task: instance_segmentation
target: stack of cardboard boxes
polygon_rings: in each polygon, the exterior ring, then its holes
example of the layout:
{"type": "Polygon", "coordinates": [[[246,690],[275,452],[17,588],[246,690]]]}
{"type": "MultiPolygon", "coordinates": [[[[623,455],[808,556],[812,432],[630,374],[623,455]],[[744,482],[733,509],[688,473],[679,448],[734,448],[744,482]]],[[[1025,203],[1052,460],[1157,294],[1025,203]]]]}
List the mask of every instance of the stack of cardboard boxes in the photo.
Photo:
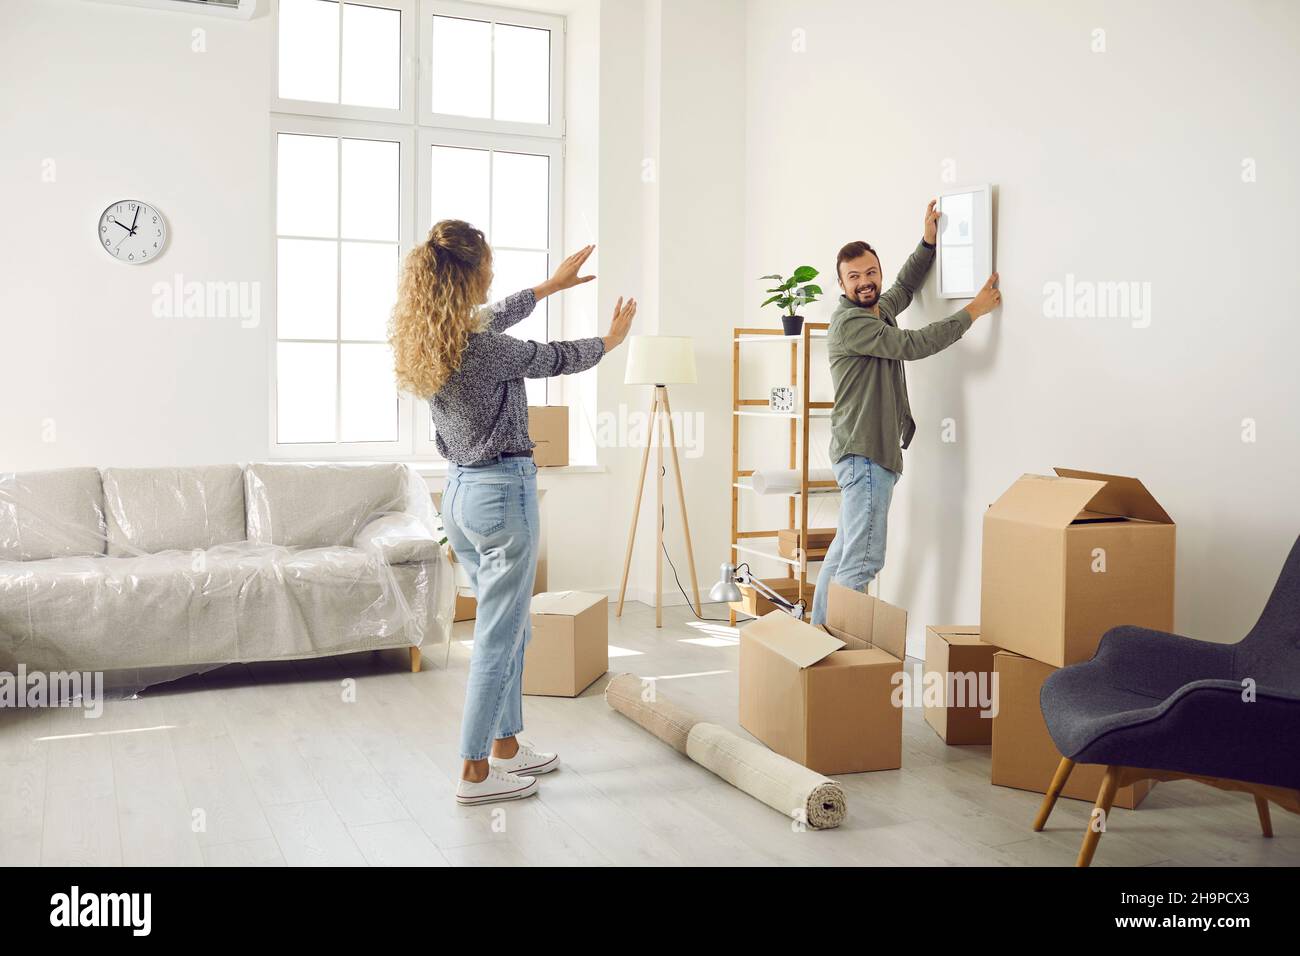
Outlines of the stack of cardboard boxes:
{"type": "MultiPolygon", "coordinates": [[[[1039,704],[1040,687],[1056,668],[1091,659],[1105,631],[1124,623],[1172,631],[1173,619],[1175,525],[1139,480],[1058,468],[1053,476],[1023,475],[989,509],[984,517],[980,627],[931,628],[927,634],[926,681],[945,688],[936,704],[926,706],[926,719],[949,744],[992,743],[992,784],[1045,793],[1061,758],[1048,733],[1039,704]],[[982,692],[986,685],[992,693],[992,708],[982,692]]],[[[1072,774],[1062,795],[1090,801],[1096,798],[1105,768],[1079,765],[1072,774]]],[[[1149,782],[1120,789],[1114,805],[1135,809],[1150,790],[1149,782]]]]}
{"type": "MultiPolygon", "coordinates": [[[[1170,632],[1174,628],[1175,525],[1167,513],[1137,479],[1057,468],[1054,476],[1024,475],[990,507],[984,518],[980,639],[1000,650],[993,657],[1000,705],[992,722],[992,783],[1045,793],[1061,757],[1047,732],[1038,699],[1042,684],[1057,668],[1091,659],[1106,630],[1125,623],[1170,632]]],[[[1104,768],[1082,765],[1074,770],[1062,795],[1089,800],[1096,799],[1104,768]]],[[[1151,787],[1144,783],[1120,789],[1114,805],[1136,809],[1151,787]]]]}

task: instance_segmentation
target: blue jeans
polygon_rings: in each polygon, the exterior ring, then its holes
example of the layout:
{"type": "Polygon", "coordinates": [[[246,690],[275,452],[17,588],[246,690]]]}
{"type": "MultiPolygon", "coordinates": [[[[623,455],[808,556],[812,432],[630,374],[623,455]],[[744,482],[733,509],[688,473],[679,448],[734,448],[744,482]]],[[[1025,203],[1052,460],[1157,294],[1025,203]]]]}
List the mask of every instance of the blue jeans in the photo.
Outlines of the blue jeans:
{"type": "Polygon", "coordinates": [[[885,556],[888,510],[899,475],[862,456],[848,455],[834,464],[834,472],[841,494],[840,525],[825,557],[816,583],[811,620],[814,625],[825,624],[830,584],[834,582],[856,591],[864,591],[883,566],[885,556]]]}
{"type": "Polygon", "coordinates": [[[462,722],[461,757],[469,761],[488,758],[492,740],[513,736],[523,730],[522,681],[525,648],[531,636],[530,607],[539,547],[539,517],[536,484],[537,467],[531,458],[505,458],[492,465],[474,467],[450,466],[443,510],[444,527],[458,560],[465,568],[477,600],[474,640],[462,722]]]}

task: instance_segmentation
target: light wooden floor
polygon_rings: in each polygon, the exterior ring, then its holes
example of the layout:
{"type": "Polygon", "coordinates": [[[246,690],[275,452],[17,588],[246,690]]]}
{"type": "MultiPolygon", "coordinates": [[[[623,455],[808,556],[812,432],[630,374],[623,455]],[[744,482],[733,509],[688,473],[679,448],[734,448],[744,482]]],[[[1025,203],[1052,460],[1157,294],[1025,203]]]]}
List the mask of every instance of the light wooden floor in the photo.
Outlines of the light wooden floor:
{"type": "MultiPolygon", "coordinates": [[[[689,761],[606,707],[601,680],[580,699],[527,698],[525,737],[562,753],[565,769],[543,778],[540,796],[499,807],[458,808],[452,799],[459,766],[456,743],[472,626],[461,624],[448,671],[441,669],[442,648],[430,649],[423,673],[410,674],[402,650],[304,662],[230,667],[109,704],[102,719],[91,721],[72,710],[0,712],[0,864],[106,865],[505,864],[693,864],[1071,865],[1091,805],[1062,799],[1045,833],[1029,830],[1040,795],[990,786],[988,748],[946,748],[913,709],[906,712],[903,770],[842,777],[851,802],[849,820],[836,831],[793,833],[789,821],[689,761]],[[355,679],[355,703],[342,702],[343,680],[355,679]]],[[[1182,782],[1158,786],[1139,811],[1115,810],[1094,865],[1300,865],[1300,818],[1275,808],[1273,840],[1260,838],[1252,798],[1182,782]]],[[[660,693],[736,730],[737,652],[734,630],[691,622],[686,608],[665,609],[665,629],[655,632],[652,609],[632,603],[621,622],[611,619],[611,670],[661,678],[660,693]]]]}

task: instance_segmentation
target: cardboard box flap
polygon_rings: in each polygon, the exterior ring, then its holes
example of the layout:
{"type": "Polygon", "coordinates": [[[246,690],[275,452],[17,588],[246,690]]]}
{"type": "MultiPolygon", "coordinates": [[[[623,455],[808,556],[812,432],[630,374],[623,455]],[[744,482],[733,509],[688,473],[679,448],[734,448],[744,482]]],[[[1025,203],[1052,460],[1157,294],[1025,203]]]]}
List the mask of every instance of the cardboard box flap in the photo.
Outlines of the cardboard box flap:
{"type": "Polygon", "coordinates": [[[1173,524],[1172,519],[1153,497],[1141,481],[1135,478],[1102,474],[1058,467],[1054,471],[1063,478],[1098,480],[1105,482],[1105,486],[1089,503],[1089,511],[1167,524],[1173,524]]]}
{"type": "Polygon", "coordinates": [[[801,669],[809,667],[845,646],[844,642],[811,625],[798,620],[783,611],[777,609],[745,626],[745,634],[791,662],[801,669]]]}
{"type": "Polygon", "coordinates": [[[988,515],[1029,524],[1063,528],[1069,525],[1105,487],[1105,481],[1071,477],[1024,474],[989,507],[988,515]]]}
{"type": "Polygon", "coordinates": [[[604,599],[604,595],[598,595],[576,591],[559,591],[535,595],[531,602],[531,614],[553,614],[571,616],[579,614],[604,599]]]}
{"type": "Polygon", "coordinates": [[[839,632],[854,636],[888,652],[901,660],[905,655],[907,612],[864,592],[855,591],[833,583],[828,598],[826,626],[832,633],[839,632]]]}

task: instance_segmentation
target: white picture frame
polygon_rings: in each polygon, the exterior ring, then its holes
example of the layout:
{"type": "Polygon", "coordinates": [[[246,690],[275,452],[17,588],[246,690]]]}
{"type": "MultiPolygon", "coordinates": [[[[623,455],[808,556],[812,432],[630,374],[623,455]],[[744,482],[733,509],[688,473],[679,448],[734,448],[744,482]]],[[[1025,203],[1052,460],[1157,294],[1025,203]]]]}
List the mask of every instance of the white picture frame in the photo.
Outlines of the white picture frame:
{"type": "Polygon", "coordinates": [[[939,220],[937,250],[938,267],[937,274],[938,297],[948,299],[972,299],[993,271],[992,188],[989,183],[945,190],[938,197],[939,220]]]}

